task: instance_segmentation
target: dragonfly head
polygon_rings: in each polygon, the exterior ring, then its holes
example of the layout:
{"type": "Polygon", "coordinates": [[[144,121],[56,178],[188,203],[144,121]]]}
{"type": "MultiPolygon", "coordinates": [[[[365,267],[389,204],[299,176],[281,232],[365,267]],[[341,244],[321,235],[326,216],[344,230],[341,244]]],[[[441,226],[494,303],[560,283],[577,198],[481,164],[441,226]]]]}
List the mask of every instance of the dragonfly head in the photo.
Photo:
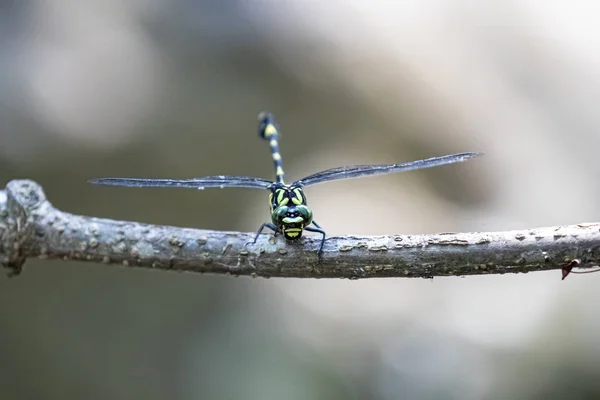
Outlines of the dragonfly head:
{"type": "Polygon", "coordinates": [[[284,206],[276,207],[272,213],[272,221],[281,231],[287,240],[296,240],[301,239],[304,228],[312,222],[312,212],[306,205],[290,206],[284,206]]]}

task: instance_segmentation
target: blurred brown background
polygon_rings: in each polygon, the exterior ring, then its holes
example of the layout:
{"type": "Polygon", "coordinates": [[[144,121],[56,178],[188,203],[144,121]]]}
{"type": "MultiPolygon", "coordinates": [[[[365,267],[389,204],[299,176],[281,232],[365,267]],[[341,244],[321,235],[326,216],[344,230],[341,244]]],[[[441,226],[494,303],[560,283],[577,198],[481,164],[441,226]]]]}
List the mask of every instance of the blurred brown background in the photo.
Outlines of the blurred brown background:
{"type": "MultiPolygon", "coordinates": [[[[306,190],[316,219],[331,234],[378,234],[521,229],[600,220],[597,148],[600,144],[600,30],[596,21],[600,5],[591,2],[349,1],[220,1],[11,0],[0,2],[0,174],[3,184],[14,178],[31,178],[42,184],[51,203],[66,211],[103,217],[209,229],[252,231],[269,218],[266,193],[248,189],[192,191],[92,187],[85,182],[92,177],[115,176],[186,178],[222,174],[274,176],[267,145],[256,137],[256,114],[262,110],[273,111],[280,125],[285,169],[290,180],[338,165],[400,162],[463,151],[485,151],[486,157],[464,164],[405,174],[325,184],[306,190]]],[[[97,265],[32,260],[21,277],[0,282],[0,399],[586,399],[600,396],[600,321],[597,317],[598,275],[573,276],[561,283],[559,271],[522,275],[414,280],[371,280],[359,281],[255,279],[180,274],[97,265]]]]}

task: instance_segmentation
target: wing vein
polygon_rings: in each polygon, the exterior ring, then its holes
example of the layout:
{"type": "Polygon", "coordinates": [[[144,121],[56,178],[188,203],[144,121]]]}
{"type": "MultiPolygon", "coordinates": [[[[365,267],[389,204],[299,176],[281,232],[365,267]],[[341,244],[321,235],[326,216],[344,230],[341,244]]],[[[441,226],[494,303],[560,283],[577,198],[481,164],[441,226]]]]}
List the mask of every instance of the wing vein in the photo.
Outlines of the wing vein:
{"type": "Polygon", "coordinates": [[[207,188],[228,188],[233,187],[267,189],[273,182],[261,178],[241,176],[211,176],[209,177],[182,180],[170,179],[155,179],[133,178],[99,178],[90,180],[89,183],[100,185],[114,186],[135,187],[171,187],[188,188],[200,190],[207,188]]]}
{"type": "Polygon", "coordinates": [[[294,182],[302,186],[306,186],[336,180],[355,178],[361,177],[400,172],[429,168],[466,161],[472,158],[478,157],[483,155],[483,153],[461,153],[457,154],[449,155],[397,164],[379,165],[360,165],[339,167],[319,172],[294,182]]]}

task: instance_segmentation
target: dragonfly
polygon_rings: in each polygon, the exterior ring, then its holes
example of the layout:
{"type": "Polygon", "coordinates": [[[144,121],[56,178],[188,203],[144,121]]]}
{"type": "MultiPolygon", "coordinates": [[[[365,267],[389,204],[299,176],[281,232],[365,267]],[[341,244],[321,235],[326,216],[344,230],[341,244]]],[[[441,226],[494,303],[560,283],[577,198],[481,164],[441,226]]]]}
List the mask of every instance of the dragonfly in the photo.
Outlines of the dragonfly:
{"type": "Polygon", "coordinates": [[[462,162],[484,155],[477,152],[468,152],[442,156],[397,164],[377,165],[362,165],[344,166],[321,171],[290,183],[285,183],[282,159],[279,149],[280,130],[272,114],[268,112],[261,112],[258,116],[258,133],[260,138],[268,141],[274,166],[276,179],[273,181],[257,177],[241,176],[212,176],[190,179],[114,178],[99,178],[90,180],[89,184],[145,188],[153,187],[170,188],[189,188],[199,190],[210,188],[248,188],[268,190],[271,221],[263,223],[256,233],[253,241],[248,243],[256,244],[259,237],[265,229],[270,229],[275,235],[282,234],[287,241],[298,241],[305,231],[321,234],[321,240],[317,256],[320,264],[327,233],[313,218],[312,210],[308,206],[304,191],[305,187],[331,181],[409,171],[435,167],[462,162]]]}

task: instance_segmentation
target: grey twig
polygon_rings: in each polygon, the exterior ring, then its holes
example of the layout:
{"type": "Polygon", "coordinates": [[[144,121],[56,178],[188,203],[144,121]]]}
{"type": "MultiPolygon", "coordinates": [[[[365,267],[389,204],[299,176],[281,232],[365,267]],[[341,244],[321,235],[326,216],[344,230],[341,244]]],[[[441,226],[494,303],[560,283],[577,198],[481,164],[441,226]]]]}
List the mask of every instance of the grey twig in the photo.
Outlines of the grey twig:
{"type": "Polygon", "coordinates": [[[6,190],[0,192],[0,263],[17,274],[27,259],[32,257],[99,262],[124,266],[193,272],[272,277],[335,278],[405,277],[455,276],[525,272],[563,268],[568,265],[587,268],[600,264],[600,224],[593,223],[505,232],[473,233],[448,233],[428,235],[404,235],[363,237],[349,236],[327,238],[321,264],[317,263],[317,250],[320,237],[303,239],[298,243],[285,242],[283,238],[264,234],[255,245],[244,245],[254,237],[248,233],[212,231],[152,225],[74,215],[55,209],[46,198],[40,185],[30,180],[16,180],[8,183],[6,190]]]}

